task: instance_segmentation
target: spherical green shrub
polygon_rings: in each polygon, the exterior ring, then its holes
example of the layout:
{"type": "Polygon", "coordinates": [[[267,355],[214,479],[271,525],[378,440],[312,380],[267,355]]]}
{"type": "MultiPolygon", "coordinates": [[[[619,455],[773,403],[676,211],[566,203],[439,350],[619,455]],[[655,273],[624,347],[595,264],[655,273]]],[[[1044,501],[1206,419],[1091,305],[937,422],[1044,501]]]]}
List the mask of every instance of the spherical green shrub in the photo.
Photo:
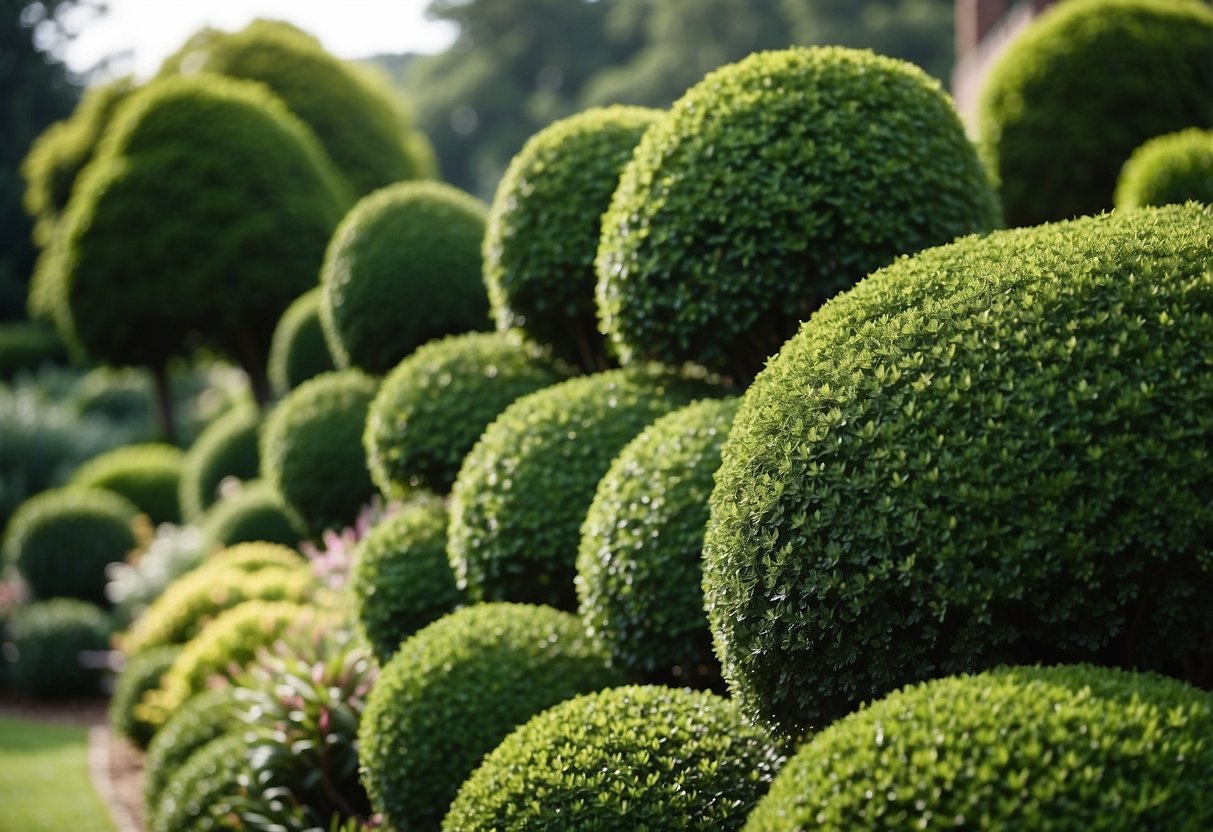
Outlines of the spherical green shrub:
{"type": "Polygon", "coordinates": [[[1126,209],[1148,205],[1158,206],[1195,200],[1207,204],[1213,204],[1213,130],[1190,129],[1152,138],[1136,149],[1122,167],[1118,180],[1114,199],[1117,209],[1126,209]]]}
{"type": "Polygon", "coordinates": [[[452,491],[449,555],[460,585],[473,601],[498,600],[544,603],[566,609],[576,609],[574,578],[580,526],[592,501],[595,488],[619,450],[656,418],[710,392],[706,385],[654,369],[632,369],[575,378],[517,399],[492,422],[464,461],[452,491]]]}
{"type": "Polygon", "coordinates": [[[44,324],[24,321],[0,322],[0,381],[9,382],[19,373],[34,371],[47,364],[58,365],[66,363],[65,345],[53,329],[44,324]]]}
{"type": "Polygon", "coordinates": [[[322,373],[336,369],[325,338],[320,318],[321,290],[317,287],[304,293],[289,305],[280,318],[273,334],[269,354],[267,372],[272,391],[280,398],[304,381],[322,373]]]}
{"type": "Polygon", "coordinates": [[[1077,830],[1204,829],[1213,824],[1213,807],[1206,798],[1213,767],[1213,696],[1167,678],[1087,666],[1044,668],[1003,668],[976,676],[947,678],[903,689],[830,726],[811,741],[788,763],[746,825],[746,832],[788,832],[807,828],[836,831],[956,827],[1077,830]]]}
{"type": "Polygon", "coordinates": [[[258,432],[262,421],[260,412],[253,406],[235,406],[212,422],[203,430],[184,456],[178,496],[183,517],[190,522],[198,522],[205,511],[220,499],[219,486],[224,479],[231,477],[244,481],[256,478],[259,471],[258,432]]]}
{"type": "Polygon", "coordinates": [[[203,561],[196,571],[212,571],[216,573],[234,568],[247,572],[257,572],[267,567],[293,569],[306,565],[306,561],[300,553],[288,545],[267,541],[240,542],[216,551],[203,561]]]}
{"type": "Polygon", "coordinates": [[[306,530],[285,506],[279,496],[270,485],[259,480],[251,480],[236,493],[222,499],[211,507],[198,521],[204,539],[213,547],[227,547],[241,543],[259,541],[295,546],[306,536],[306,530]]]}
{"type": "Polygon", "coordinates": [[[1213,8],[1188,0],[1070,0],[1049,10],[1013,42],[990,70],[981,93],[979,120],[982,154],[1000,181],[1004,209],[1010,225],[1030,225],[1111,209],[1119,169],[1134,149],[1151,137],[1193,126],[1213,127],[1213,73],[1209,69],[1209,55],[1213,47],[1213,8]]]}
{"type": "Polygon", "coordinates": [[[486,206],[474,197],[446,184],[428,183],[400,183],[375,192],[361,200],[342,221],[331,240],[321,272],[321,320],[331,354],[339,367],[355,367],[377,375],[385,373],[425,342],[450,334],[488,328],[488,298],[482,278],[481,242],[485,231],[486,206]]]}
{"type": "Polygon", "coordinates": [[[714,473],[720,465],[722,446],[738,406],[737,399],[701,401],[659,418],[621,451],[599,483],[582,528],[575,581],[581,614],[589,632],[604,641],[615,663],[636,677],[651,681],[711,685],[720,678],[703,603],[701,559],[714,473]]]}
{"type": "Polygon", "coordinates": [[[62,488],[42,492],[19,506],[7,525],[3,548],[4,558],[20,572],[35,598],[71,597],[105,605],[105,568],[109,563],[121,561],[138,544],[131,524],[139,512],[128,500],[111,492],[92,489],[62,488]]]}
{"type": "Polygon", "coordinates": [[[658,687],[630,686],[581,695],[539,714],[509,735],[466,780],[442,825],[444,832],[486,832],[503,829],[594,832],[622,832],[633,829],[740,830],[753,806],[764,796],[785,758],[769,736],[743,719],[731,702],[709,693],[658,687]]]}
{"type": "Polygon", "coordinates": [[[489,213],[484,245],[484,277],[498,329],[519,328],[539,343],[549,344],[557,355],[589,371],[605,368],[610,362],[598,327],[594,295],[594,260],[598,246],[601,216],[609,205],[623,168],[645,130],[661,116],[659,111],[645,108],[617,106],[592,109],[553,123],[530,138],[511,162],[498,187],[489,213]]]}
{"type": "Polygon", "coordinates": [[[242,776],[248,771],[247,742],[240,732],[232,732],[216,738],[192,754],[168,780],[157,804],[150,813],[148,828],[151,832],[182,832],[186,830],[214,830],[232,827],[220,823],[239,794],[242,776]]]}
{"type": "Polygon", "coordinates": [[[446,555],[447,513],[441,502],[436,500],[410,506],[372,529],[356,546],[350,578],[350,590],[359,629],[381,664],[386,664],[403,640],[456,607],[463,601],[446,555]]]}
{"type": "Polygon", "coordinates": [[[347,525],[376,492],[368,471],[361,440],[369,407],[378,387],[377,381],[359,371],[349,370],[323,374],[307,381],[294,390],[267,416],[261,437],[261,475],[314,536],[327,528],[347,525]]]}
{"type": "Polygon", "coordinates": [[[112,625],[109,618],[98,606],[72,598],[55,598],[50,600],[31,604],[19,610],[9,625],[11,641],[15,648],[15,656],[8,671],[9,680],[15,689],[29,696],[38,697],[66,696],[97,693],[101,679],[99,668],[83,666],[80,661],[80,652],[106,650],[112,625]]]}
{"type": "Polygon", "coordinates": [[[1206,449],[1213,434],[1213,378],[1206,369],[1213,346],[1213,209],[1193,205],[1127,212],[968,239],[900,261],[824,307],[778,355],[745,395],[717,473],[705,553],[705,601],[726,678],[748,712],[793,736],[912,681],[1010,663],[1085,661],[1162,670],[1205,685],[1213,681],[1213,617],[1199,587],[1213,568],[1213,469],[1206,449]]]}
{"type": "Polygon", "coordinates": [[[181,517],[178,495],[184,459],[183,451],[173,446],[157,443],[150,443],[119,447],[92,459],[76,470],[69,481],[69,485],[82,488],[107,490],[126,498],[154,523],[180,523],[181,517]]]}
{"type": "Polygon", "coordinates": [[[180,651],[180,645],[169,644],[150,649],[131,657],[116,678],[108,707],[109,724],[114,733],[126,738],[140,747],[146,748],[154,733],[154,728],[138,716],[137,708],[146,692],[159,687],[163,676],[171,666],[180,651]]]}
{"type": "Polygon", "coordinates": [[[641,139],[604,216],[597,260],[599,321],[624,364],[649,359],[675,364],[691,360],[748,381],[821,302],[902,254],[947,242],[962,234],[991,230],[1001,222],[997,199],[948,97],[934,80],[912,64],[859,51],[833,47],[760,53],[713,72],[691,89],[641,139]]]}
{"type": "Polygon", "coordinates": [[[604,652],[585,633],[577,617],[548,608],[509,604],[481,604],[461,609],[424,628],[401,645],[376,682],[364,712],[359,735],[364,780],[374,808],[383,814],[389,828],[435,831],[459,787],[480,762],[513,729],[545,709],[578,694],[621,683],[619,672],[608,669],[604,652]]]}
{"type": "Polygon", "coordinates": [[[195,752],[213,740],[228,733],[239,733],[242,726],[236,715],[237,704],[233,688],[227,687],[205,691],[192,698],[173,714],[155,734],[148,746],[144,762],[144,777],[143,788],[145,812],[149,817],[157,805],[169,780],[195,752]]]}
{"type": "Polygon", "coordinates": [[[363,439],[371,476],[383,494],[400,497],[421,486],[443,493],[449,492],[463,460],[488,425],[514,400],[560,381],[565,375],[562,370],[532,347],[502,334],[468,333],[427,343],[408,356],[386,377],[370,409],[363,439]]]}

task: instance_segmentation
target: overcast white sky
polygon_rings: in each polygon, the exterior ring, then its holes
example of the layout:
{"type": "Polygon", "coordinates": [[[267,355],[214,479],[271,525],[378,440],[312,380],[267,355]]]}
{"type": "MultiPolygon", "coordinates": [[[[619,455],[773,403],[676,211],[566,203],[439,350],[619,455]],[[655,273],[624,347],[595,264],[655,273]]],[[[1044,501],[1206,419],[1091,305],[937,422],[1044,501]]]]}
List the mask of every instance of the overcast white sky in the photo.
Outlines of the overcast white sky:
{"type": "Polygon", "coordinates": [[[449,45],[455,35],[452,28],[423,18],[427,0],[204,0],[107,0],[109,13],[86,24],[64,55],[71,70],[84,71],[109,55],[130,50],[132,59],[118,68],[146,77],[154,73],[163,58],[178,48],[192,33],[206,25],[232,31],[259,17],[287,20],[318,37],[329,51],[339,57],[349,59],[366,57],[378,53],[437,52],[449,45]]]}

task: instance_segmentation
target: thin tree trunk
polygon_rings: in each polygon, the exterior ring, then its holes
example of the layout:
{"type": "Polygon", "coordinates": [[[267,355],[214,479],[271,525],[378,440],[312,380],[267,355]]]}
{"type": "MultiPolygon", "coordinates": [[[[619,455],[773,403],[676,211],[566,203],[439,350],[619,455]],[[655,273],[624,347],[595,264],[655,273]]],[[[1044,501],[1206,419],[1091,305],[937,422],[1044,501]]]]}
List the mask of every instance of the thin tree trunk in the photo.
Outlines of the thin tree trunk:
{"type": "Polygon", "coordinates": [[[161,363],[151,367],[154,381],[157,416],[164,441],[176,445],[177,437],[173,407],[173,398],[166,363],[161,363]]]}

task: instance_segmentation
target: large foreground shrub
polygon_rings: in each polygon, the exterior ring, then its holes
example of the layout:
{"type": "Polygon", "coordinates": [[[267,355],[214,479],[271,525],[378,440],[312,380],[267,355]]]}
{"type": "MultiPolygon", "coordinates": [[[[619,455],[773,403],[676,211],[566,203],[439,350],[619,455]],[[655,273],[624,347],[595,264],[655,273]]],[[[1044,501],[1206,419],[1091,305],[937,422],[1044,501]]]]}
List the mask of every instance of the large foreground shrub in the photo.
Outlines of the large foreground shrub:
{"type": "Polygon", "coordinates": [[[1190,129],[1151,138],[1137,148],[1125,163],[1120,172],[1115,193],[1115,203],[1118,210],[1149,205],[1157,206],[1193,200],[1213,205],[1213,130],[1190,129]]]}

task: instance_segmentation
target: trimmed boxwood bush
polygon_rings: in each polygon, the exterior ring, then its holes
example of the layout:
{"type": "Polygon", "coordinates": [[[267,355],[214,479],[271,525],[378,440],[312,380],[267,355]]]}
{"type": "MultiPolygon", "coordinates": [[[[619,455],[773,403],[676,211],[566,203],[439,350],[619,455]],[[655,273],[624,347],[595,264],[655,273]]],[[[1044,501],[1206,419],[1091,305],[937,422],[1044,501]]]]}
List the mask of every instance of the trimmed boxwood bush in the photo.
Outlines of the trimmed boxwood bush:
{"type": "Polygon", "coordinates": [[[898,256],[996,227],[1001,222],[997,199],[950,101],[937,82],[912,64],[862,51],[831,47],[758,53],[712,73],[686,93],[641,139],[603,218],[597,262],[599,318],[623,364],[649,359],[672,364],[693,361],[748,381],[822,302],[898,256]]]}
{"type": "Polygon", "coordinates": [[[141,719],[136,711],[144,694],[160,685],[162,677],[172,665],[181,649],[180,645],[170,644],[146,650],[138,655],[129,657],[125,666],[116,678],[108,707],[109,724],[113,732],[126,738],[144,749],[155,734],[153,726],[141,719]]]}
{"type": "Polygon", "coordinates": [[[356,546],[350,576],[350,592],[359,629],[381,664],[385,664],[403,640],[461,604],[464,595],[458,590],[446,553],[448,515],[441,502],[434,500],[411,505],[372,529],[356,546]]]}
{"type": "Polygon", "coordinates": [[[423,343],[450,334],[488,328],[488,299],[482,279],[481,243],[485,229],[486,206],[476,198],[444,183],[398,183],[365,196],[344,218],[330,241],[321,273],[322,300],[320,314],[329,349],[339,367],[355,367],[374,374],[384,374],[423,343]]]}
{"type": "Polygon", "coordinates": [[[519,328],[538,343],[550,345],[557,355],[589,371],[604,369],[610,364],[605,344],[598,330],[594,293],[594,264],[600,233],[600,220],[619,181],[620,174],[645,130],[661,116],[659,111],[645,108],[618,106],[592,109],[553,123],[530,138],[511,162],[498,187],[489,213],[484,245],[484,277],[498,329],[519,328]]]}
{"type": "Polygon", "coordinates": [[[34,598],[72,597],[98,604],[105,604],[105,568],[109,563],[122,561],[137,544],[132,524],[139,512],[128,500],[111,492],[93,489],[61,488],[42,492],[19,506],[12,516],[6,529],[3,551],[5,560],[15,566],[27,583],[34,598]]]}
{"type": "Polygon", "coordinates": [[[220,499],[219,487],[224,478],[232,477],[244,481],[256,478],[259,471],[258,434],[261,423],[261,414],[255,407],[238,405],[211,422],[199,435],[184,457],[178,495],[183,517],[190,522],[197,522],[209,508],[220,499]]]}
{"type": "Polygon", "coordinates": [[[1213,825],[1213,806],[1207,796],[1213,772],[1213,696],[1164,677],[1084,666],[1045,668],[1004,668],[972,677],[946,678],[903,689],[830,726],[799,751],[781,772],[745,827],[746,832],[788,832],[810,828],[833,832],[924,828],[1037,829],[1078,830],[1205,829],[1213,825]]]}
{"type": "Polygon", "coordinates": [[[45,364],[63,365],[67,358],[65,345],[53,329],[44,324],[24,321],[0,322],[0,381],[9,382],[22,371],[35,371],[45,364]]]}
{"type": "Polygon", "coordinates": [[[210,546],[225,547],[247,542],[262,541],[296,547],[306,535],[306,530],[285,506],[280,497],[269,484],[256,480],[252,480],[242,486],[238,492],[221,500],[212,506],[198,521],[200,531],[210,546]]]}
{"type": "Polygon", "coordinates": [[[636,829],[739,830],[757,801],[764,796],[785,758],[769,736],[743,719],[731,702],[709,693],[666,688],[630,686],[586,694],[552,707],[515,730],[491,753],[463,785],[442,826],[444,832],[487,832],[504,829],[593,832],[624,832],[636,829]]]}
{"type": "Polygon", "coordinates": [[[1149,205],[1157,206],[1193,200],[1213,205],[1213,130],[1190,129],[1152,138],[1136,149],[1121,169],[1115,195],[1115,205],[1119,210],[1149,205]]]}
{"type": "Polygon", "coordinates": [[[320,318],[321,290],[318,286],[297,297],[283,313],[273,333],[268,360],[267,372],[272,391],[277,397],[282,397],[307,379],[336,368],[326,340],[320,318]]]}
{"type": "Polygon", "coordinates": [[[375,810],[382,812],[389,828],[435,831],[459,787],[486,754],[519,725],[545,709],[578,694],[621,683],[619,672],[608,669],[605,652],[586,635],[577,617],[548,608],[513,604],[482,604],[461,609],[424,628],[404,642],[380,674],[364,712],[359,735],[364,782],[375,810]]]}
{"type": "Polygon", "coordinates": [[[145,758],[143,787],[145,812],[150,816],[158,804],[165,787],[171,778],[195,752],[213,740],[228,733],[240,733],[243,726],[237,717],[234,688],[226,687],[203,692],[194,697],[173,713],[148,744],[145,758]]]}
{"type": "Polygon", "coordinates": [[[49,697],[93,694],[98,691],[101,679],[101,670],[80,665],[80,652],[106,650],[113,622],[102,610],[93,604],[70,598],[56,598],[32,604],[20,609],[9,624],[9,634],[16,653],[8,671],[8,679],[16,690],[33,697],[49,697]]]}
{"type": "Polygon", "coordinates": [[[449,554],[459,583],[473,601],[494,600],[545,603],[565,609],[576,609],[574,578],[580,526],[593,499],[595,488],[619,450],[655,419],[711,392],[707,385],[655,369],[616,370],[569,380],[516,400],[493,421],[465,459],[452,491],[449,554]]]}
{"type": "Polygon", "coordinates": [[[787,344],[746,394],[723,452],[714,492],[705,555],[705,600],[727,679],[749,713],[794,736],[914,680],[1010,663],[1077,661],[1160,670],[1213,686],[1213,615],[1204,592],[1213,561],[1208,542],[1213,531],[1213,377],[1206,362],[1213,351],[1213,209],[1193,205],[1133,211],[968,239],[898,262],[827,305],[787,344]]]}
{"type": "Polygon", "coordinates": [[[184,457],[183,451],[173,446],[159,443],[149,443],[119,447],[92,459],[76,470],[69,481],[70,486],[111,491],[129,500],[154,523],[180,523],[181,517],[178,497],[184,457]]]}
{"type": "Polygon", "coordinates": [[[536,348],[503,334],[469,333],[426,343],[401,362],[385,379],[370,409],[363,439],[371,475],[383,494],[400,498],[419,486],[443,493],[449,492],[463,460],[487,426],[515,399],[560,381],[566,374],[536,348]]]}
{"type": "Polygon", "coordinates": [[[159,802],[150,813],[148,828],[151,832],[198,832],[231,828],[229,824],[221,822],[240,793],[242,777],[246,777],[249,767],[247,756],[247,742],[241,732],[225,734],[211,741],[191,755],[171,777],[163,789],[159,802]]]}
{"type": "Polygon", "coordinates": [[[701,558],[713,477],[721,462],[721,449],[738,406],[737,399],[700,401],[658,419],[620,452],[599,484],[582,528],[575,581],[581,614],[589,632],[604,641],[615,663],[633,676],[653,682],[712,685],[720,679],[703,602],[701,558]]]}
{"type": "Polygon", "coordinates": [[[261,475],[313,536],[330,527],[343,527],[351,522],[359,510],[377,492],[368,471],[361,440],[369,407],[378,387],[376,380],[358,371],[349,370],[323,374],[307,381],[291,392],[267,417],[261,436],[261,475]]]}
{"type": "Polygon", "coordinates": [[[1191,127],[1213,127],[1213,72],[1208,57],[1213,48],[1213,8],[1190,0],[1068,0],[1049,10],[1012,42],[987,75],[978,104],[982,154],[1000,182],[1006,220],[1012,225],[1030,225],[1098,212],[1113,206],[1113,194],[1120,168],[1135,148],[1151,137],[1191,127]]]}

